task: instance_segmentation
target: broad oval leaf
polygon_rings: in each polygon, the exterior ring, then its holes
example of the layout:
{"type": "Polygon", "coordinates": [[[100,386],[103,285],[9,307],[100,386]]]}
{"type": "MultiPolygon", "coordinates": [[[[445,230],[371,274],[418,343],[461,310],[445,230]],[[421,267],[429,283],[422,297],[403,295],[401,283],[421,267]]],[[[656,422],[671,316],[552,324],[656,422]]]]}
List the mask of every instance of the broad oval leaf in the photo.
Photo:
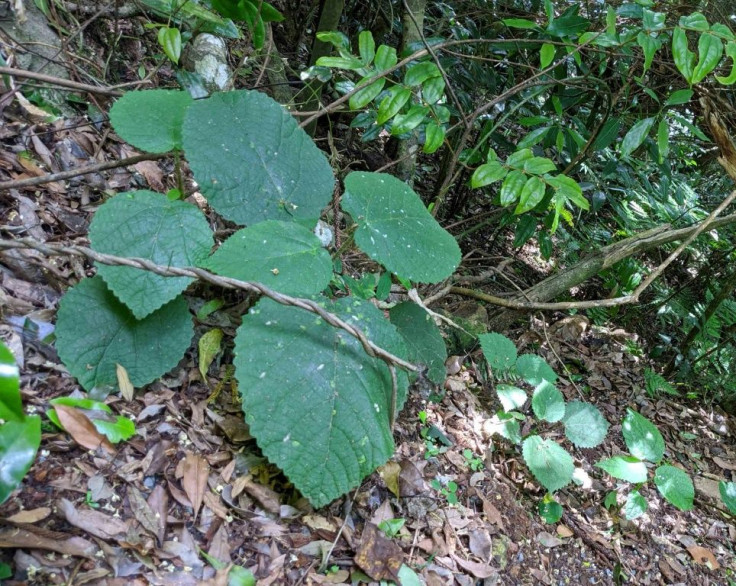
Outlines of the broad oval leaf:
{"type": "Polygon", "coordinates": [[[540,49],[540,65],[542,69],[546,68],[551,64],[554,59],[556,52],[556,46],[550,43],[544,43],[540,49]]]}
{"type": "Polygon", "coordinates": [[[637,518],[646,512],[648,505],[646,499],[637,491],[632,491],[628,496],[622,510],[624,515],[627,520],[632,520],[637,518]]]}
{"type": "Polygon", "coordinates": [[[577,448],[592,448],[601,444],[605,438],[610,425],[597,408],[592,404],[580,401],[572,401],[567,404],[563,420],[566,436],[577,448]]]}
{"type": "Polygon", "coordinates": [[[402,86],[395,86],[389,90],[388,95],[383,98],[379,106],[377,118],[377,124],[382,125],[396,115],[411,97],[411,90],[402,86]]]}
{"type": "Polygon", "coordinates": [[[359,35],[359,54],[364,65],[368,66],[373,60],[375,56],[375,43],[372,32],[368,30],[364,30],[359,35]]]}
{"type": "Polygon", "coordinates": [[[38,415],[26,417],[20,421],[7,421],[0,425],[0,471],[0,504],[6,501],[12,492],[19,486],[34,460],[41,440],[41,419],[38,415]]]}
{"type": "Polygon", "coordinates": [[[522,407],[526,402],[528,397],[526,391],[515,386],[504,384],[496,384],[496,393],[503,407],[504,411],[511,411],[522,407]]]}
{"type": "Polygon", "coordinates": [[[691,83],[698,83],[704,79],[718,64],[721,58],[723,51],[723,46],[722,42],[718,37],[706,32],[701,35],[698,44],[698,62],[694,68],[691,83]]]}
{"type": "Polygon", "coordinates": [[[662,496],[669,502],[679,509],[685,511],[692,509],[695,494],[693,484],[688,474],[679,468],[669,465],[662,465],[655,470],[654,482],[662,496]]]}
{"type": "Polygon", "coordinates": [[[374,260],[382,264],[392,273],[413,281],[432,283],[437,282],[449,276],[459,264],[461,256],[459,247],[453,237],[439,225],[429,213],[419,197],[408,185],[391,175],[379,173],[352,172],[346,178],[342,205],[359,226],[355,234],[356,244],[374,260]]]}
{"type": "Polygon", "coordinates": [[[679,26],[689,29],[699,31],[706,31],[709,29],[709,25],[705,16],[699,12],[694,12],[688,15],[681,16],[679,20],[679,26]]]}
{"type": "Polygon", "coordinates": [[[673,92],[667,99],[664,106],[671,106],[684,104],[690,102],[693,95],[693,90],[689,89],[682,89],[673,92]]]}
{"type": "Polygon", "coordinates": [[[380,45],[377,50],[374,61],[374,65],[379,72],[394,66],[397,62],[397,54],[395,48],[384,45],[380,45]]]}
{"type": "Polygon", "coordinates": [[[655,121],[655,117],[650,117],[639,121],[628,131],[622,142],[621,150],[622,156],[629,156],[643,143],[655,121]]]}
{"type": "Polygon", "coordinates": [[[525,462],[535,477],[549,492],[553,492],[565,486],[571,482],[574,470],[574,463],[572,457],[560,446],[556,442],[533,435],[524,440],[522,451],[525,462]]]}
{"type": "Polygon", "coordinates": [[[543,381],[535,388],[532,399],[532,408],[537,418],[553,423],[562,420],[565,414],[565,402],[562,393],[551,383],[547,381],[543,381]]]}
{"type": "Polygon", "coordinates": [[[291,222],[281,222],[273,220],[259,223],[236,232],[225,241],[210,258],[203,262],[201,266],[221,275],[246,281],[257,281],[280,292],[291,295],[309,295],[319,293],[328,285],[332,275],[332,262],[330,256],[313,232],[298,224],[291,222]]]}
{"type": "Polygon", "coordinates": [[[183,142],[189,163],[202,192],[217,212],[237,224],[252,224],[269,219],[290,221],[296,218],[317,221],[322,210],[331,199],[334,186],[334,176],[326,157],[283,107],[264,94],[254,91],[241,90],[217,94],[205,100],[195,101],[185,117],[183,142]],[[213,141],[220,148],[213,148],[213,141]]]}
{"type": "MultiPolygon", "coordinates": [[[[264,454],[281,469],[315,507],[321,507],[358,485],[362,479],[387,460],[393,453],[394,445],[389,423],[391,398],[391,377],[385,362],[368,357],[358,341],[344,331],[331,326],[315,315],[297,308],[283,306],[264,298],[244,317],[235,339],[235,363],[246,421],[264,454]]],[[[325,301],[325,308],[362,330],[374,343],[400,356],[406,356],[404,342],[394,328],[372,304],[351,298],[342,298],[333,303],[325,301]]],[[[397,413],[407,396],[407,376],[398,370],[397,413]]]]}
{"type": "Polygon", "coordinates": [[[447,375],[445,364],[447,353],[445,343],[440,331],[427,311],[412,302],[403,302],[392,308],[389,312],[389,319],[402,337],[408,350],[408,358],[411,362],[426,366],[428,370],[426,375],[429,380],[437,384],[443,384],[447,375]]]}
{"type": "Polygon", "coordinates": [[[676,26],[672,35],[672,49],[674,61],[677,68],[689,84],[692,84],[693,73],[696,57],[694,53],[689,50],[687,36],[684,30],[676,26]]]}
{"type": "MultiPolygon", "coordinates": [[[[196,266],[207,257],[214,243],[212,232],[205,217],[197,207],[181,200],[170,200],[162,194],[142,190],[117,195],[102,205],[96,212],[90,225],[89,236],[92,247],[96,251],[117,256],[145,258],[159,265],[178,267],[196,266]]],[[[195,279],[187,277],[165,277],[146,270],[122,266],[98,265],[98,273],[117,297],[128,306],[136,318],[142,319],[179,295],[195,279]]]]}
{"type": "MultiPolygon", "coordinates": [[[[385,78],[380,78],[380,79],[361,89],[351,96],[349,100],[349,105],[352,110],[357,110],[363,108],[381,93],[385,83],[385,78]]],[[[369,78],[365,78],[358,83],[363,83],[369,78]]]]}
{"type": "Polygon", "coordinates": [[[22,406],[19,383],[19,370],[14,356],[10,350],[0,340],[0,418],[4,421],[22,421],[25,417],[22,406]]]}
{"type": "Polygon", "coordinates": [[[440,77],[433,77],[426,80],[422,85],[422,97],[425,103],[431,105],[436,104],[444,94],[445,88],[446,86],[444,78],[440,77]]]}
{"type": "Polygon", "coordinates": [[[487,163],[483,164],[476,169],[471,178],[471,187],[476,188],[480,188],[500,180],[504,178],[508,171],[499,161],[495,160],[487,163]]]}
{"type": "Polygon", "coordinates": [[[437,66],[434,62],[429,61],[419,63],[408,68],[405,74],[404,83],[408,86],[416,86],[421,84],[428,79],[441,76],[441,73],[437,66]]]}
{"type": "Polygon", "coordinates": [[[543,157],[533,157],[524,161],[524,171],[530,174],[537,175],[542,175],[556,170],[556,166],[554,162],[547,158],[543,157]]]}
{"type": "Polygon", "coordinates": [[[518,357],[516,364],[516,370],[517,374],[530,384],[536,386],[542,383],[542,381],[547,381],[551,383],[555,383],[557,379],[556,373],[542,357],[532,354],[525,354],[518,357]]]}
{"type": "Polygon", "coordinates": [[[716,75],[715,77],[718,82],[724,85],[731,85],[736,83],[736,41],[730,41],[726,46],[726,51],[725,49],[726,56],[731,58],[732,62],[732,67],[731,72],[729,76],[720,76],[716,75]]]}
{"type": "Polygon", "coordinates": [[[179,29],[174,27],[160,27],[158,35],[158,41],[164,52],[169,59],[177,65],[181,56],[182,42],[181,33],[179,29]]]}
{"type": "Polygon", "coordinates": [[[423,122],[429,110],[425,107],[421,105],[413,105],[406,113],[396,115],[391,127],[391,135],[401,135],[409,132],[423,122]]]}
{"type": "Polygon", "coordinates": [[[719,481],[719,490],[721,498],[728,509],[731,513],[736,515],[736,482],[731,482],[719,481]]]}
{"type": "Polygon", "coordinates": [[[148,90],[126,93],[114,104],[110,111],[110,121],[116,133],[127,142],[147,152],[162,153],[182,148],[182,127],[186,111],[193,102],[188,92],[171,90],[148,90]]]}
{"type": "Polygon", "coordinates": [[[444,143],[445,133],[444,127],[434,122],[430,122],[425,129],[425,143],[423,147],[423,152],[429,154],[433,153],[444,143]]]}
{"type": "Polygon", "coordinates": [[[135,387],[142,387],[174,368],[189,347],[193,334],[193,324],[185,299],[178,297],[142,320],[136,320],[128,308],[120,302],[108,288],[101,277],[87,278],[68,291],[62,299],[57,313],[56,346],[59,355],[69,371],[85,389],[117,385],[116,364],[120,364],[127,370],[130,380],[135,387]]]}
{"type": "Polygon", "coordinates": [[[632,456],[614,456],[614,457],[602,460],[594,465],[602,469],[612,476],[619,479],[634,483],[644,483],[647,479],[647,472],[646,465],[640,460],[632,456]]]}
{"type": "Polygon", "coordinates": [[[522,190],[520,195],[519,202],[514,212],[517,216],[533,209],[541,202],[545,195],[546,185],[543,180],[538,177],[530,177],[527,181],[522,190]]]}
{"type": "Polygon", "coordinates": [[[628,409],[625,417],[622,423],[622,432],[627,446],[632,455],[642,460],[647,460],[653,463],[659,462],[662,458],[664,454],[664,441],[657,427],[644,417],[635,411],[628,409]]]}
{"type": "Polygon", "coordinates": [[[503,335],[498,333],[493,332],[486,334],[482,334],[478,336],[484,356],[489,366],[493,371],[501,373],[506,372],[514,365],[517,359],[517,350],[515,344],[510,339],[503,335]]]}
{"type": "Polygon", "coordinates": [[[519,199],[522,190],[526,184],[528,177],[522,170],[514,170],[507,174],[502,184],[499,196],[501,206],[507,206],[519,199]]]}

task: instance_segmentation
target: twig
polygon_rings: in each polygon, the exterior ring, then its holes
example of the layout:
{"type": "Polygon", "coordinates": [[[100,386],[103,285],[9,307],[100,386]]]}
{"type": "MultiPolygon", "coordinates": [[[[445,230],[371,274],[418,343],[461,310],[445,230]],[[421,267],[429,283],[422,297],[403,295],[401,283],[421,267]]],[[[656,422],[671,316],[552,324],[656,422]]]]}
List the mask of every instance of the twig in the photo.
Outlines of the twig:
{"type": "Polygon", "coordinates": [[[49,75],[32,71],[23,70],[10,67],[0,66],[0,75],[8,75],[12,77],[18,77],[26,79],[31,79],[59,86],[86,92],[104,95],[116,96],[122,96],[123,92],[111,88],[95,86],[61,78],[56,77],[49,75]]]}
{"type": "Polygon", "coordinates": [[[171,153],[164,153],[160,154],[144,154],[118,160],[78,168],[42,176],[25,179],[0,182],[0,191],[8,189],[16,189],[44,184],[102,171],[136,164],[140,162],[152,160],[158,160],[166,157],[171,153]]]}
{"type": "Polygon", "coordinates": [[[417,372],[419,367],[392,354],[370,341],[361,330],[341,319],[312,300],[292,297],[273,290],[258,282],[245,281],[216,275],[208,271],[196,267],[182,268],[158,265],[147,259],[139,258],[129,258],[100,253],[84,246],[69,246],[45,244],[30,238],[22,238],[13,240],[0,239],[0,250],[15,249],[32,249],[49,256],[83,256],[102,264],[116,266],[126,266],[142,269],[163,276],[181,276],[200,279],[221,287],[231,289],[239,289],[263,295],[282,305],[297,307],[316,314],[334,327],[342,329],[359,341],[368,355],[382,360],[389,365],[394,365],[411,372],[417,372]]]}

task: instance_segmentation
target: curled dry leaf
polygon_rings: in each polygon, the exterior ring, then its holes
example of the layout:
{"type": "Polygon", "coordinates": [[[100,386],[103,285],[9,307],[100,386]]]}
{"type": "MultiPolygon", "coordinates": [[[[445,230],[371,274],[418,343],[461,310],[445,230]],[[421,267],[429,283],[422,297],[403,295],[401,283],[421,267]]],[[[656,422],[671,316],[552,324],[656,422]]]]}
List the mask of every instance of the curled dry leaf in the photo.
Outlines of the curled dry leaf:
{"type": "Polygon", "coordinates": [[[202,503],[207,486],[207,481],[210,469],[209,465],[205,459],[196,454],[188,452],[185,457],[182,463],[181,470],[182,474],[181,479],[183,488],[192,505],[194,512],[194,518],[196,519],[202,503]]]}
{"type": "Polygon", "coordinates": [[[34,509],[21,511],[7,518],[10,522],[23,524],[34,523],[46,518],[51,513],[51,509],[47,507],[42,507],[34,509]]]}
{"type": "Polygon", "coordinates": [[[69,433],[76,443],[88,449],[93,450],[101,448],[111,454],[115,452],[115,448],[103,434],[99,433],[92,422],[80,411],[72,407],[61,405],[55,405],[54,408],[64,429],[69,433]]]}
{"type": "Polygon", "coordinates": [[[394,542],[386,538],[374,524],[366,524],[361,537],[361,541],[355,556],[355,563],[375,580],[392,580],[399,583],[398,573],[403,563],[403,553],[400,547],[394,542]]]}
{"type": "Polygon", "coordinates": [[[694,545],[687,548],[688,552],[690,553],[696,563],[707,566],[710,569],[714,571],[719,569],[720,565],[711,551],[701,546],[694,545]]]}
{"type": "Polygon", "coordinates": [[[124,539],[128,531],[128,525],[122,520],[91,509],[78,509],[68,500],[63,498],[58,500],[58,507],[68,522],[72,525],[81,529],[94,536],[107,541],[124,539]]]}
{"type": "Polygon", "coordinates": [[[119,388],[123,397],[127,401],[131,401],[133,398],[135,389],[129,378],[127,371],[122,365],[116,363],[116,374],[119,388]]]}

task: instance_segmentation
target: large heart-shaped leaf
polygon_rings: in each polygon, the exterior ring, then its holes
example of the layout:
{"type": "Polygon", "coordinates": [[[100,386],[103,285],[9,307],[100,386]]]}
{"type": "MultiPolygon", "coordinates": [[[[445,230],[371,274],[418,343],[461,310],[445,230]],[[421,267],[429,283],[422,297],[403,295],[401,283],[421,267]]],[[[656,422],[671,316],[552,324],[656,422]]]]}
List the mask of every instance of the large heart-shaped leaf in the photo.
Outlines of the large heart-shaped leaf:
{"type": "Polygon", "coordinates": [[[126,306],[122,304],[108,288],[101,277],[85,279],[68,291],[61,301],[57,314],[56,347],[60,357],[70,372],[86,390],[117,385],[116,364],[125,367],[132,384],[137,388],[156,379],[175,367],[189,346],[193,335],[193,326],[186,301],[180,296],[141,320],[137,320],[126,306]]]}
{"type": "Polygon", "coordinates": [[[238,231],[227,239],[211,258],[207,259],[202,266],[222,275],[247,281],[258,281],[285,294],[308,295],[318,293],[328,285],[332,274],[332,262],[330,256],[313,232],[298,224],[291,222],[266,221],[238,231]]]}
{"type": "Polygon", "coordinates": [[[196,101],[189,109],[185,118],[183,133],[184,148],[192,170],[202,192],[216,210],[226,218],[243,226],[269,219],[289,221],[298,218],[317,221],[322,210],[331,199],[334,186],[334,176],[326,157],[283,107],[263,93],[243,90],[216,94],[205,100],[196,101]]]}
{"type": "MultiPolygon", "coordinates": [[[[334,328],[313,314],[264,299],[244,317],[235,340],[235,364],[246,420],[263,453],[283,471],[315,507],[323,506],[355,486],[393,453],[394,445],[389,423],[391,404],[391,376],[384,362],[369,357],[357,340],[342,330],[334,328]]],[[[342,298],[333,303],[325,301],[325,308],[358,327],[376,344],[400,356],[406,356],[405,345],[395,329],[372,304],[351,298],[342,298]]],[[[406,399],[407,375],[399,370],[396,411],[400,409],[406,399]]]]}
{"type": "Polygon", "coordinates": [[[182,126],[186,109],[191,105],[193,101],[188,92],[169,90],[148,90],[126,93],[112,106],[110,113],[110,121],[117,134],[132,145],[145,151],[153,153],[162,153],[182,148],[182,126]]]}
{"type": "Polygon", "coordinates": [[[419,197],[407,184],[388,174],[376,173],[352,172],[345,178],[345,191],[342,202],[343,207],[359,225],[354,238],[359,247],[373,259],[382,264],[390,271],[402,277],[413,281],[433,283],[448,277],[459,264],[461,256],[459,247],[453,237],[439,225],[427,210],[419,197]]]}
{"type": "Polygon", "coordinates": [[[524,440],[522,448],[523,456],[525,461],[536,478],[549,492],[553,492],[567,485],[572,479],[574,464],[572,456],[553,440],[543,439],[533,434],[524,440]]]}
{"type": "MultiPolygon", "coordinates": [[[[119,256],[145,258],[163,266],[184,267],[194,266],[206,259],[213,245],[213,234],[206,219],[198,208],[186,202],[169,200],[166,196],[148,191],[137,191],[119,194],[104,204],[97,210],[90,227],[89,235],[92,246],[96,251],[119,256]]],[[[187,277],[164,277],[145,270],[130,267],[102,265],[98,267],[98,272],[118,298],[126,304],[138,319],[142,319],[179,295],[194,279],[187,277]]]]}
{"type": "Polygon", "coordinates": [[[403,302],[392,308],[389,313],[390,322],[395,325],[405,342],[409,353],[409,359],[415,363],[424,365],[428,368],[427,378],[437,384],[442,384],[446,377],[445,361],[447,357],[447,350],[440,331],[427,311],[412,302],[403,302]]]}

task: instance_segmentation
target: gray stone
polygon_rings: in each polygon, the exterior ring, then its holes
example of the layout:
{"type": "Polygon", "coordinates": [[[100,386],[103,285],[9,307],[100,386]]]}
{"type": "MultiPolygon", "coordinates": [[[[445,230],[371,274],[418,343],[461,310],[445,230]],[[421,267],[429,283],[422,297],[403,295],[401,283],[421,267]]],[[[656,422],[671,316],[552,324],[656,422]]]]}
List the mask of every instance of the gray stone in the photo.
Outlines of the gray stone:
{"type": "Polygon", "coordinates": [[[221,38],[208,33],[202,33],[197,36],[185,52],[181,62],[189,70],[200,75],[207,90],[211,92],[226,91],[232,88],[233,74],[228,62],[226,42],[221,38]]]}

